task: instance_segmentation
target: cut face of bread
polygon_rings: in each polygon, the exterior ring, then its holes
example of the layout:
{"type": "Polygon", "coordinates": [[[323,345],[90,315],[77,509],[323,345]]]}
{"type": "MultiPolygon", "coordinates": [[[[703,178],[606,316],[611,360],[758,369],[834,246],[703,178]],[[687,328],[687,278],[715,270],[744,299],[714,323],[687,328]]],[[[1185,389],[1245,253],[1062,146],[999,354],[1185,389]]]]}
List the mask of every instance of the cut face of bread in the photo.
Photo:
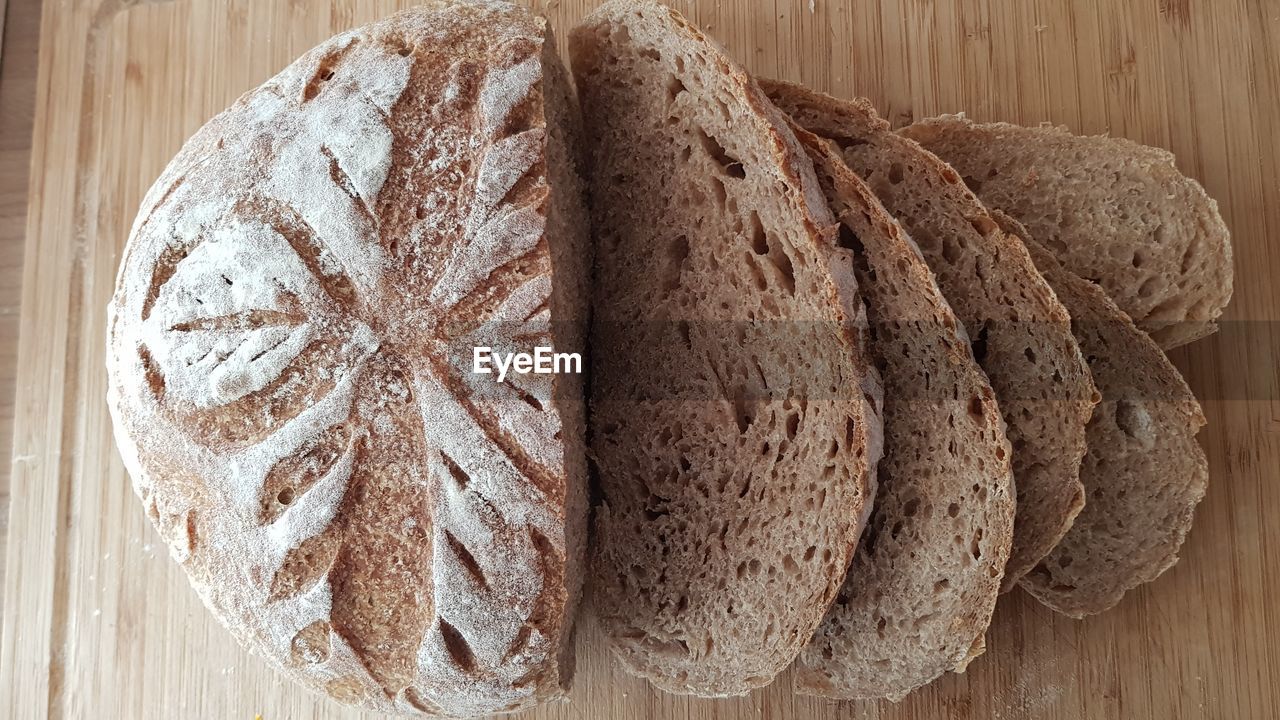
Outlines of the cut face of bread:
{"type": "Polygon", "coordinates": [[[1013,449],[1012,463],[1018,496],[1013,550],[1003,578],[1005,590],[1036,564],[1062,538],[1085,501],[1078,470],[1085,446],[1085,426],[1097,397],[1087,367],[1070,332],[1069,316],[1035,268],[1022,243],[999,228],[983,206],[950,167],[912,141],[894,133],[866,101],[842,101],[793,84],[760,81],[768,95],[801,126],[834,144],[845,163],[867,182],[886,209],[899,220],[921,250],[942,291],[968,332],[976,359],[991,380],[1013,449]]]}
{"type": "Polygon", "coordinates": [[[1214,202],[1197,182],[1177,171],[1172,153],[1119,138],[1073,135],[1064,128],[1025,127],[1003,123],[975,124],[958,115],[927,119],[901,131],[950,163],[986,205],[1012,215],[1071,272],[1100,284],[1117,305],[1166,350],[1212,333],[1232,293],[1233,274],[1230,236],[1214,202]]]}
{"type": "Polygon", "coordinates": [[[1178,550],[1191,527],[1194,509],[1205,496],[1208,472],[1206,458],[1195,436],[1206,421],[1199,405],[1184,380],[1156,343],[1124,314],[1100,287],[1067,271],[1046,248],[1029,239],[1023,226],[997,211],[996,218],[1002,226],[1024,238],[1034,260],[1072,316],[1073,329],[1102,397],[1087,428],[1087,451],[1080,470],[1088,501],[1070,531],[1042,562],[1020,581],[1023,587],[1044,604],[1073,618],[1098,613],[1115,606],[1129,589],[1154,579],[1176,562],[1178,550]]]}
{"type": "Polygon", "coordinates": [[[849,252],[867,308],[873,358],[884,384],[884,455],[877,468],[878,486],[873,511],[840,593],[797,662],[795,684],[803,692],[839,698],[886,698],[897,700],[949,670],[962,670],[979,647],[992,614],[1012,542],[1015,505],[1010,462],[1011,451],[991,386],[972,356],[966,335],[940,292],[920,252],[871,192],[823,140],[797,127],[797,136],[810,154],[820,183],[840,224],[838,246],[849,252]]]}
{"type": "Polygon", "coordinates": [[[239,639],[305,685],[343,701],[384,712],[461,716],[520,709],[563,695],[572,670],[569,643],[585,534],[585,432],[579,380],[575,376],[521,375],[503,383],[471,371],[472,347],[581,349],[589,252],[586,216],[572,148],[577,109],[543,21],[514,6],[434,3],[337,36],[308,53],[196,132],[147,195],[129,239],[109,313],[109,398],[119,446],[147,512],[210,609],[239,639]]]}
{"type": "Polygon", "coordinates": [[[706,695],[738,695],[765,684],[790,663],[810,636],[839,587],[869,504],[868,473],[878,422],[863,409],[864,365],[841,300],[857,294],[852,270],[836,275],[823,248],[834,228],[807,158],[779,114],[735,63],[676,13],[654,3],[609,3],[588,18],[572,35],[573,68],[581,95],[590,155],[592,204],[597,242],[593,310],[592,445],[604,501],[597,511],[592,565],[594,602],[613,651],[626,668],[668,691],[706,695]]]}

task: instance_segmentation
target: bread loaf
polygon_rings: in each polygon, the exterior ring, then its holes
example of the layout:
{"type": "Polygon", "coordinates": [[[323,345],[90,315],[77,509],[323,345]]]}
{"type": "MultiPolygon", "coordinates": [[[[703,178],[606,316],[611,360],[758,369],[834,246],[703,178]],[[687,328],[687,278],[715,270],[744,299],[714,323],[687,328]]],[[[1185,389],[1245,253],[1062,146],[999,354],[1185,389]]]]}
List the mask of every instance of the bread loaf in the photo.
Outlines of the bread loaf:
{"type": "Polygon", "coordinates": [[[592,571],[593,601],[612,650],[626,668],[667,691],[711,696],[742,694],[771,682],[808,641],[841,582],[868,507],[879,419],[862,404],[879,405],[852,327],[861,314],[851,267],[831,266],[824,250],[835,227],[807,158],[777,111],[736,63],[677,13],[653,2],[610,2],[589,16],[570,38],[590,155],[591,202],[597,247],[593,296],[592,444],[604,501],[596,511],[592,571]]]}
{"type": "Polygon", "coordinates": [[[897,700],[949,670],[962,670],[982,649],[1012,542],[1015,506],[1010,463],[1011,452],[991,385],[974,360],[966,336],[916,246],[865,185],[821,139],[797,127],[796,134],[809,153],[830,206],[841,225],[837,243],[850,254],[867,307],[871,335],[870,352],[884,384],[884,455],[877,468],[878,486],[874,508],[840,592],[814,636],[796,661],[795,683],[798,691],[839,698],[886,698],[897,700]]]}
{"type": "Polygon", "coordinates": [[[521,709],[562,695],[573,671],[569,640],[578,591],[586,512],[583,410],[577,376],[520,375],[503,382],[470,371],[472,347],[573,349],[581,345],[589,248],[573,149],[576,107],[545,22],[511,5],[432,2],[324,42],[204,126],[190,139],[146,196],[128,241],[109,311],[109,398],[118,444],[147,513],[209,608],[241,640],[301,683],[345,702],[382,712],[466,716],[521,709]]]}
{"type": "Polygon", "coordinates": [[[997,211],[994,215],[1001,225],[1024,239],[1036,263],[1072,316],[1072,327],[1102,397],[1087,428],[1087,448],[1080,474],[1088,499],[1076,522],[1055,548],[1021,582],[1021,586],[1046,605],[1073,618],[1098,613],[1115,606],[1129,589],[1156,578],[1176,562],[1177,552],[1191,526],[1194,510],[1206,492],[1208,470],[1205,454],[1194,437],[1206,421],[1201,408],[1179,372],[1150,337],[1136,327],[1100,287],[1067,271],[1047,249],[1030,239],[1021,224],[997,211]]]}
{"type": "Polygon", "coordinates": [[[911,140],[892,132],[867,101],[843,101],[788,83],[761,81],[768,95],[801,126],[835,144],[845,162],[868,183],[887,210],[899,220],[922,251],[944,295],[968,331],[976,358],[991,380],[1013,448],[1012,462],[1018,498],[1013,549],[1003,580],[1006,590],[1037,563],[1063,537],[1085,501],[1078,468],[1085,449],[1085,427],[1097,398],[1086,364],[1070,331],[1069,315],[1036,269],[1021,241],[1000,230],[985,208],[949,166],[911,140]]]}
{"type": "Polygon", "coordinates": [[[1005,211],[1015,218],[1071,272],[1098,283],[1126,314],[1166,350],[1212,333],[1232,293],[1233,274],[1230,236],[1214,202],[1197,182],[1178,172],[1171,153],[1121,138],[1073,135],[1062,127],[1025,127],[1004,123],[976,123],[955,115],[924,120],[901,131],[950,163],[986,205],[1005,211]]]}

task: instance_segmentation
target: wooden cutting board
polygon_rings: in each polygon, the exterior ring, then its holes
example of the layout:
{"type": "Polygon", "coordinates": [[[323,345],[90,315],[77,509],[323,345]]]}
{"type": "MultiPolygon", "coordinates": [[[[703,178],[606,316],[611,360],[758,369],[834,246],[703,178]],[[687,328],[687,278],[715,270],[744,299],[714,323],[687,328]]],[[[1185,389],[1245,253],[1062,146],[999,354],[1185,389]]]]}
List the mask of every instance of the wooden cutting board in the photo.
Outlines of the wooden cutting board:
{"type": "MultiPolygon", "coordinates": [[[[977,119],[1064,123],[1084,133],[1109,132],[1167,148],[1218,199],[1235,238],[1236,294],[1222,333],[1174,354],[1204,403],[1210,424],[1201,436],[1211,462],[1211,486],[1179,565],[1109,613],[1080,622],[1053,615],[1017,591],[1001,601],[984,657],[900,704],[834,703],[792,696],[789,675],[745,698],[717,701],[663,696],[614,668],[588,619],[579,636],[579,675],[570,704],[535,713],[544,718],[1179,718],[1273,718],[1280,710],[1280,482],[1279,318],[1280,206],[1280,0],[1106,2],[1041,0],[724,2],[680,7],[756,72],[808,83],[839,95],[866,94],[896,125],[939,112],[966,111],[977,119]]],[[[146,521],[114,449],[104,397],[103,323],[119,254],[142,194],[179,146],[202,122],[317,42],[342,29],[382,16],[406,3],[302,0],[181,0],[159,5],[117,0],[45,0],[25,273],[0,682],[0,708],[23,718],[298,718],[359,716],[309,696],[239,649],[206,612],[146,521]]],[[[553,0],[541,6],[562,37],[591,2],[553,0]]]]}

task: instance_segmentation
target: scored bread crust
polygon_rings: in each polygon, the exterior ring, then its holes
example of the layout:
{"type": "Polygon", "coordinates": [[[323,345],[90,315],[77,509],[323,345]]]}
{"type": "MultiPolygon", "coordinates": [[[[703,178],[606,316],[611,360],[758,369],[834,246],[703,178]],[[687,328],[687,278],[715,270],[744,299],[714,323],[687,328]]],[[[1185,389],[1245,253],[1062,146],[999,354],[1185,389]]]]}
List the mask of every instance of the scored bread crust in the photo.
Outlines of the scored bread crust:
{"type": "Polygon", "coordinates": [[[857,335],[864,317],[851,268],[834,266],[822,249],[834,227],[808,160],[780,114],[724,51],[672,10],[652,2],[610,2],[591,15],[571,35],[572,56],[591,153],[592,206],[597,245],[594,297],[591,444],[604,499],[594,517],[592,602],[613,652],[626,669],[671,692],[716,696],[742,694],[768,683],[791,662],[813,632],[840,583],[870,503],[878,437],[879,386],[865,365],[857,335]]]}
{"type": "Polygon", "coordinates": [[[580,350],[588,256],[585,212],[571,148],[576,109],[545,22],[510,4],[434,2],[334,37],[317,47],[205,125],[188,141],[146,196],[131,233],[108,312],[108,396],[118,445],[147,513],[209,608],[241,641],[303,684],[339,700],[388,713],[472,716],[525,708],[563,695],[573,669],[569,644],[584,542],[586,483],[580,381],[573,376],[521,375],[501,384],[469,371],[472,345],[526,351],[537,345],[580,350]]]}
{"type": "Polygon", "coordinates": [[[942,295],[920,251],[864,184],[820,138],[799,128],[792,127],[809,154],[832,211],[841,225],[837,246],[854,266],[867,309],[871,337],[870,352],[884,384],[884,455],[877,467],[878,485],[874,508],[843,586],[819,628],[796,662],[795,685],[800,692],[836,698],[887,698],[895,701],[950,670],[960,671],[981,651],[983,636],[992,616],[1012,541],[1015,506],[1009,445],[991,384],[973,358],[966,333],[942,295]]]}
{"type": "Polygon", "coordinates": [[[1078,469],[1085,450],[1085,426],[1098,399],[1086,365],[1070,331],[1069,315],[1036,269],[1021,241],[1001,230],[978,199],[963,184],[954,170],[915,142],[891,131],[867,100],[844,101],[794,84],[760,79],[761,85],[770,98],[802,127],[834,143],[850,168],[867,182],[886,209],[898,219],[922,251],[942,291],[969,334],[977,360],[991,380],[1013,447],[1013,469],[1017,494],[1017,513],[1012,553],[1002,582],[1006,591],[1052,549],[1070,527],[1085,501],[1078,469]]]}
{"type": "Polygon", "coordinates": [[[1233,275],[1230,235],[1214,201],[1199,183],[1178,171],[1173,154],[1119,137],[1074,135],[1064,127],[1026,127],[1005,123],[975,123],[958,114],[926,119],[899,131],[949,162],[983,201],[1015,218],[1073,274],[1098,282],[1119,307],[1166,350],[1211,334],[1232,293],[1233,275]]]}
{"type": "Polygon", "coordinates": [[[1156,578],[1176,562],[1179,549],[1191,527],[1195,508],[1205,495],[1208,478],[1207,459],[1195,436],[1207,420],[1186,382],[1152,338],[1138,328],[1100,287],[1066,270],[1048,249],[1033,240],[1018,222],[998,211],[992,213],[1000,225],[1023,239],[1037,265],[1071,314],[1073,329],[1102,397],[1087,428],[1087,450],[1080,473],[1089,500],[1070,531],[1036,568],[1021,579],[1020,585],[1045,605],[1074,618],[1099,613],[1116,605],[1128,590],[1156,578]]]}

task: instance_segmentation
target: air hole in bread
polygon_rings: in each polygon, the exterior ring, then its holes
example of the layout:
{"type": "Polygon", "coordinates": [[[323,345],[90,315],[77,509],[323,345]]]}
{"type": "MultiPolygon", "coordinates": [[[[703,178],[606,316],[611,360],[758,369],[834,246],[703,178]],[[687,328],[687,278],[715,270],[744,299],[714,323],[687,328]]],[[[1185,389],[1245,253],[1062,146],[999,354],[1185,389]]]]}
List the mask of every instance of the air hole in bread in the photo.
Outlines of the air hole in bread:
{"type": "Polygon", "coordinates": [[[889,167],[887,176],[890,183],[895,185],[901,183],[904,178],[904,167],[902,163],[898,162],[892,162],[889,167]]]}
{"type": "MultiPolygon", "coordinates": [[[[692,350],[691,328],[688,320],[680,320],[677,324],[677,331],[680,338],[686,348],[692,350]]],[[[616,431],[617,424],[610,424],[616,431]]]]}
{"type": "Polygon", "coordinates": [[[980,560],[982,555],[981,542],[984,535],[984,529],[979,527],[975,529],[972,537],[970,541],[970,552],[974,560],[980,560]]]}
{"type": "Polygon", "coordinates": [[[766,255],[769,251],[769,244],[767,236],[757,212],[751,211],[749,219],[750,236],[753,251],[758,255],[766,255]]]}
{"type": "Polygon", "coordinates": [[[797,435],[801,419],[799,413],[795,412],[788,415],[786,419],[786,436],[788,440],[794,441],[797,435]]]}
{"type": "Polygon", "coordinates": [[[985,321],[979,328],[972,342],[971,346],[974,357],[977,362],[981,364],[985,361],[988,350],[988,339],[989,329],[985,321]]]}
{"type": "Polygon", "coordinates": [[[667,263],[663,279],[663,288],[668,291],[677,289],[680,285],[680,277],[683,271],[685,262],[689,254],[689,244],[687,236],[680,235],[670,241],[667,248],[667,263]]]}
{"type": "MultiPolygon", "coordinates": [[[[764,269],[749,255],[744,254],[744,263],[751,274],[751,279],[755,284],[756,289],[761,291],[768,290],[769,286],[769,279],[764,277],[764,269]]],[[[759,303],[764,305],[764,299],[759,303]]]]}
{"type": "Polygon", "coordinates": [[[669,75],[667,83],[667,99],[668,105],[673,104],[681,93],[687,92],[687,87],[679,78],[674,75],[669,75]]]}
{"type": "Polygon", "coordinates": [[[740,433],[744,433],[748,430],[755,419],[755,411],[754,402],[748,397],[747,392],[744,388],[738,388],[734,395],[733,402],[734,415],[740,433]]]}
{"type": "Polygon", "coordinates": [[[829,141],[840,151],[847,151],[855,147],[868,145],[869,141],[861,138],[837,134],[825,135],[829,141]]]}
{"type": "Polygon", "coordinates": [[[718,208],[723,211],[727,209],[727,190],[723,180],[711,176],[710,181],[714,199],[718,208]]]}
{"type": "Polygon", "coordinates": [[[970,399],[968,407],[968,411],[972,419],[980,425],[985,423],[984,402],[980,396],[975,396],[970,399]]]}
{"type": "Polygon", "coordinates": [[[1180,264],[1180,272],[1185,275],[1190,272],[1196,255],[1198,236],[1191,239],[1184,251],[1181,257],[1180,264]]]}
{"type": "Polygon", "coordinates": [[[919,498],[912,498],[904,504],[902,512],[905,517],[914,517],[918,510],[920,503],[919,498]]]}
{"type": "Polygon", "coordinates": [[[740,161],[732,156],[716,139],[706,133],[704,129],[699,129],[698,133],[701,144],[704,150],[720,167],[724,175],[740,179],[745,177],[745,169],[740,161]]]}

